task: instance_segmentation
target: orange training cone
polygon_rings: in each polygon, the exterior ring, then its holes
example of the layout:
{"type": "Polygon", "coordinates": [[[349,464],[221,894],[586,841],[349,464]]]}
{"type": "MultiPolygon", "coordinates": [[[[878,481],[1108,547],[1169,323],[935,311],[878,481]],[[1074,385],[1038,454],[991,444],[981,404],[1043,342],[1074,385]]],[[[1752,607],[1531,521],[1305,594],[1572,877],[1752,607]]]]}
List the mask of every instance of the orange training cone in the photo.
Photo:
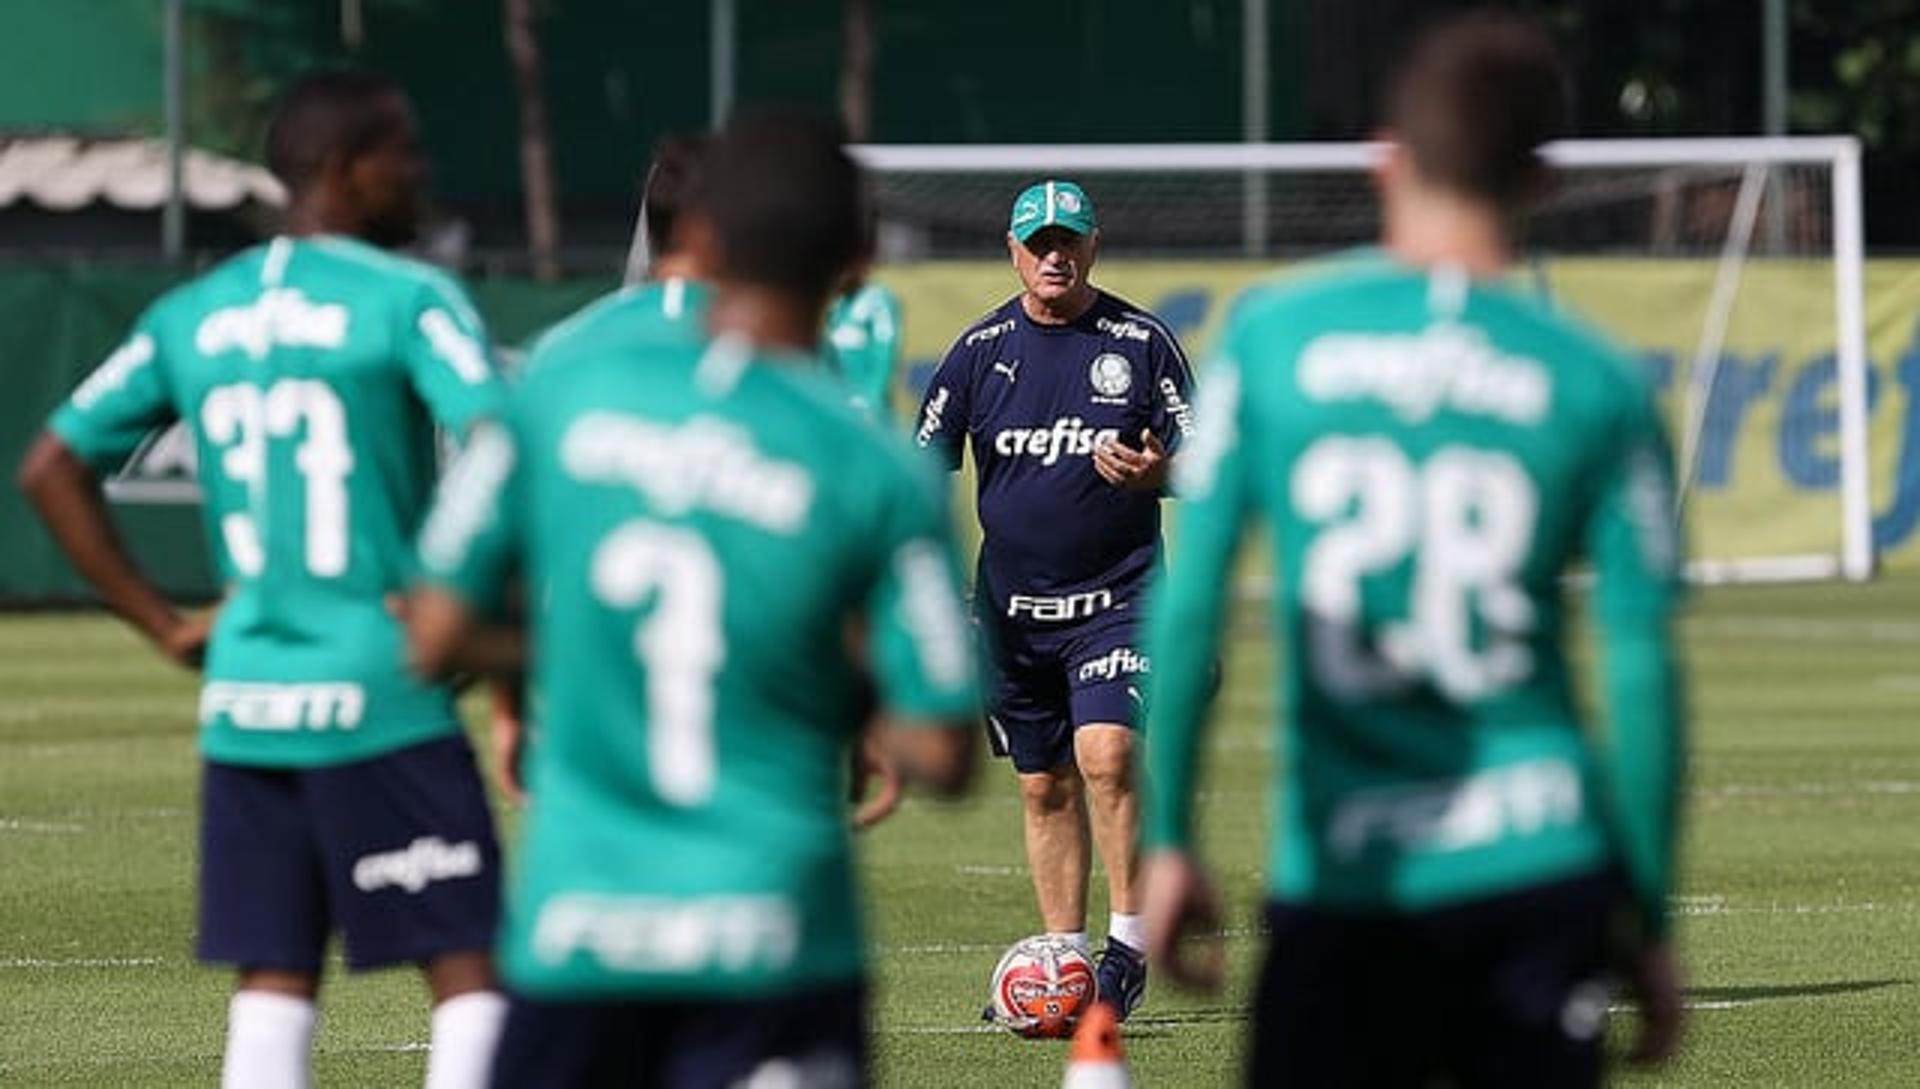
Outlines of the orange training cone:
{"type": "Polygon", "coordinates": [[[1073,1038],[1062,1089],[1128,1089],[1131,1083],[1122,1049],[1118,1021],[1112,1007],[1104,1002],[1096,1002],[1081,1018],[1073,1038]]]}

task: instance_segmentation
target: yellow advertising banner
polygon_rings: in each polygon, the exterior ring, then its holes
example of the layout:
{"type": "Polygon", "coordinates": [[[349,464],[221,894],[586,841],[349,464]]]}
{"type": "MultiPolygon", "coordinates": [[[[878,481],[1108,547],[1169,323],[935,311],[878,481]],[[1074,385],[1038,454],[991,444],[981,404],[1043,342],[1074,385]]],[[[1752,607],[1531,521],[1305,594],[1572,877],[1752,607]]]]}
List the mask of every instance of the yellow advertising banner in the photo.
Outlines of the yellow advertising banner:
{"type": "MultiPolygon", "coordinates": [[[[1739,267],[1718,353],[1702,353],[1702,340],[1719,265],[1702,259],[1582,258],[1551,260],[1522,270],[1517,281],[1606,332],[1645,359],[1665,398],[1677,445],[1689,445],[1689,532],[1694,556],[1719,560],[1839,554],[1841,532],[1834,273],[1830,261],[1752,259],[1739,267]]],[[[1865,294],[1870,400],[1870,471],[1875,547],[1888,568],[1920,568],[1920,300],[1920,260],[1869,261],[1865,294]]],[[[944,350],[965,327],[1018,290],[1012,269],[999,261],[889,267],[876,277],[900,294],[905,318],[904,391],[917,396],[944,350]]],[[[1237,292],[1285,272],[1272,265],[1246,262],[1108,262],[1096,268],[1095,282],[1158,316],[1178,334],[1203,373],[1206,346],[1237,292]]]]}

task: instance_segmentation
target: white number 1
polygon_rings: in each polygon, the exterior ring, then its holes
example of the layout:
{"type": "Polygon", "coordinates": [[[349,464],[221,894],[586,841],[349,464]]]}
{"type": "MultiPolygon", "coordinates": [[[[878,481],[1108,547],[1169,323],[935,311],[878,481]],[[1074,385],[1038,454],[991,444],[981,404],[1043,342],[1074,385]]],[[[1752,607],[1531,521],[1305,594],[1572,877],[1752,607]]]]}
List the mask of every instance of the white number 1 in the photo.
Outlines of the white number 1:
{"type": "Polygon", "coordinates": [[[648,762],[653,785],[664,800],[680,806],[696,805],[710,798],[715,784],[714,679],[726,655],[721,623],[723,573],[705,538],[690,530],[634,519],[613,530],[594,550],[590,574],[593,591],[607,606],[635,609],[654,597],[656,606],[637,626],[634,651],[647,670],[648,762]]]}
{"type": "Polygon", "coordinates": [[[1331,523],[1315,537],[1305,556],[1301,594],[1309,613],[1308,650],[1316,672],[1328,689],[1352,699],[1388,695],[1423,675],[1451,699],[1479,699],[1524,680],[1534,664],[1524,639],[1535,627],[1534,605],[1516,579],[1532,541],[1539,502],[1531,479],[1511,455],[1459,446],[1442,447],[1418,467],[1394,444],[1382,438],[1338,436],[1317,441],[1297,463],[1290,483],[1295,510],[1307,521],[1331,523]],[[1361,641],[1361,578],[1396,566],[1411,555],[1415,566],[1407,620],[1378,626],[1371,650],[1361,641]],[[1473,638],[1476,617],[1487,631],[1483,649],[1475,650],[1473,638]]]}

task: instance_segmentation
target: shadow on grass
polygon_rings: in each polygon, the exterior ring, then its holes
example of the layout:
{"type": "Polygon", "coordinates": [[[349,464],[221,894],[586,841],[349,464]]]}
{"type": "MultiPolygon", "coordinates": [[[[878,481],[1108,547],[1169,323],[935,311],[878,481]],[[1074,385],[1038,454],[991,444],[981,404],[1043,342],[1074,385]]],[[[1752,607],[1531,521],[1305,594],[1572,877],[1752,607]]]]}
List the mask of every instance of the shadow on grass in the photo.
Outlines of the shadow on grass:
{"type": "Polygon", "coordinates": [[[1775,999],[1841,996],[1910,985],[1914,981],[1903,979],[1879,979],[1817,983],[1687,988],[1685,998],[1690,1001],[1752,1002],[1775,999]]]}
{"type": "MultiPolygon", "coordinates": [[[[1830,997],[1856,994],[1912,985],[1913,981],[1905,979],[1875,979],[1816,983],[1737,986],[1696,987],[1685,990],[1684,999],[1690,1003],[1747,1003],[1781,999],[1830,997]]],[[[1157,1035],[1186,1026],[1241,1023],[1249,1019],[1250,1011],[1247,1007],[1215,1006],[1155,1013],[1142,1013],[1130,1019],[1126,1026],[1128,1036],[1157,1035]]]]}

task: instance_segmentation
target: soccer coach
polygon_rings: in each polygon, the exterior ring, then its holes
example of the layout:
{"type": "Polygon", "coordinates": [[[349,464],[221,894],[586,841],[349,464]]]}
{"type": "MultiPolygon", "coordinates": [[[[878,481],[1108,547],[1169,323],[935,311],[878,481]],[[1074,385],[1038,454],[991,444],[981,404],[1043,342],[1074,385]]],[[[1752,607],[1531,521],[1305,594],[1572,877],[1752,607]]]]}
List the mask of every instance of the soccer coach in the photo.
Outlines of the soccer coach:
{"type": "Polygon", "coordinates": [[[1045,929],[1085,947],[1091,831],[1108,874],[1112,916],[1097,975],[1101,997],[1124,1019],[1144,995],[1145,963],[1136,883],[1138,814],[1134,750],[1148,663],[1142,651],[1143,596],[1161,554],[1160,502],[1174,455],[1191,429],[1191,369],[1175,338],[1156,317],[1092,285],[1089,278],[1100,244],[1093,203],[1077,184],[1055,179],[1026,188],[1013,205],[1006,243],[1023,290],[966,330],[948,352],[923,396],[916,439],[957,471],[968,439],[978,475],[977,515],[984,531],[974,601],[998,674],[989,701],[989,727],[996,754],[1011,756],[1021,786],[1028,865],[1045,929]]]}

